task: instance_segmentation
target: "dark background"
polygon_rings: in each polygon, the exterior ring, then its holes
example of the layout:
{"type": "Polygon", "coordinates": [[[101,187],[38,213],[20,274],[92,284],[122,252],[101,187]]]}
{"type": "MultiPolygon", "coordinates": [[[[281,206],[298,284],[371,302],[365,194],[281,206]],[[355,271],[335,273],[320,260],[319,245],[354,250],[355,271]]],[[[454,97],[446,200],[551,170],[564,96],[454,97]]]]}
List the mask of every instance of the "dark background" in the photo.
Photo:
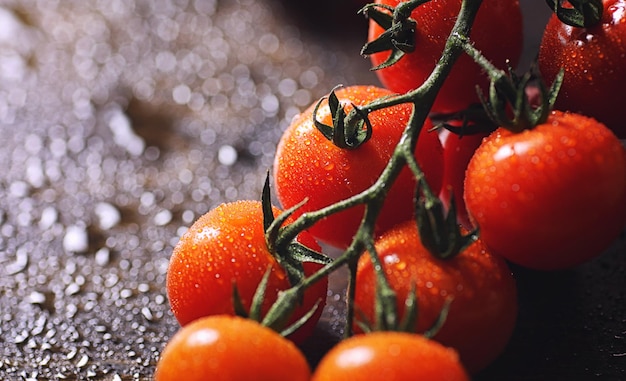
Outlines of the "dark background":
{"type": "MultiPolygon", "coordinates": [[[[359,6],[346,1],[160,0],[72,1],[0,0],[0,380],[149,380],[160,352],[178,326],[169,309],[164,288],[168,257],[178,238],[196,218],[221,202],[258,197],[278,139],[291,117],[338,84],[378,83],[366,60],[357,54],[366,37],[366,22],[354,13],[359,6]]],[[[603,257],[569,271],[540,273],[513,267],[520,291],[520,314],[517,329],[506,353],[475,380],[626,380],[626,270],[626,239],[622,236],[603,257]]],[[[314,340],[303,345],[312,365],[341,335],[345,273],[332,275],[328,304],[314,340]]],[[[533,58],[547,13],[543,2],[523,1],[528,26],[524,66],[533,58]]]]}

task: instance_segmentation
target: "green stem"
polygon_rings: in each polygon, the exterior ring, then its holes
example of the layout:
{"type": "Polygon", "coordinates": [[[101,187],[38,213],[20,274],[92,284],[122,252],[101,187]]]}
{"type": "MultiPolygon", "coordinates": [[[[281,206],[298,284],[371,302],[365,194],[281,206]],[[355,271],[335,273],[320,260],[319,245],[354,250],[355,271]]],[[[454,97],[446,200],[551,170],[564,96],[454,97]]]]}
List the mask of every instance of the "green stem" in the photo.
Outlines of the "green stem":
{"type": "MultiPolygon", "coordinates": [[[[434,69],[424,83],[416,89],[401,95],[380,99],[360,108],[367,113],[403,103],[412,103],[414,107],[410,120],[389,162],[375,183],[367,189],[352,197],[321,209],[305,213],[283,229],[278,238],[277,247],[283,242],[290,242],[302,231],[310,227],[328,215],[362,204],[366,205],[363,219],[351,244],[344,252],[331,263],[326,265],[291,288],[281,293],[266,317],[268,319],[285,320],[279,316],[292,310],[291,304],[309,287],[342,266],[348,264],[354,265],[369,243],[373,241],[375,222],[388,191],[404,167],[412,159],[420,132],[434,102],[435,98],[456,61],[464,51],[464,41],[468,41],[471,29],[482,0],[464,0],[462,4],[455,24],[448,39],[441,57],[434,69]]],[[[353,313],[350,299],[348,303],[349,315],[346,332],[350,332],[353,313]]],[[[423,174],[419,166],[412,166],[412,170],[416,173],[418,180],[423,179],[423,174]]],[[[354,288],[354,277],[351,283],[354,288]]]]}
{"type": "MultiPolygon", "coordinates": [[[[354,257],[348,264],[349,274],[349,279],[346,297],[348,301],[352,301],[355,299],[356,291],[356,277],[357,271],[358,257],[354,257]]],[[[353,332],[353,328],[351,322],[354,321],[355,312],[353,303],[348,303],[347,306],[346,319],[346,323],[344,329],[344,338],[352,336],[353,332]]]]}

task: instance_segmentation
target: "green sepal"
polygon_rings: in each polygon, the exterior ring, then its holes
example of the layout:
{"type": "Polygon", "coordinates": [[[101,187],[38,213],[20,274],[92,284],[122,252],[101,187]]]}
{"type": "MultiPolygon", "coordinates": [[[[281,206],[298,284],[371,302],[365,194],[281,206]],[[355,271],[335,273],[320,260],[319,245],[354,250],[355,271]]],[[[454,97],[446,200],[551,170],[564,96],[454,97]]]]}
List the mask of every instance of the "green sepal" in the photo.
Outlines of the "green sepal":
{"type": "Polygon", "coordinates": [[[396,301],[397,299],[395,291],[389,286],[384,287],[383,285],[387,282],[383,271],[377,271],[376,276],[377,274],[375,309],[375,326],[374,330],[380,331],[397,330],[398,317],[396,301]]]}
{"type": "Polygon", "coordinates": [[[271,273],[271,266],[268,266],[268,268],[264,274],[256,289],[252,299],[250,308],[248,311],[243,303],[242,299],[235,281],[233,282],[232,293],[232,298],[235,315],[253,320],[259,322],[261,321],[261,311],[267,288],[269,281],[269,277],[271,273]]]}
{"type": "Polygon", "coordinates": [[[488,96],[484,95],[481,90],[477,88],[479,98],[488,116],[498,125],[514,132],[518,132],[529,129],[546,122],[557,98],[563,79],[565,71],[561,70],[549,88],[545,85],[536,61],[531,64],[530,69],[521,76],[516,75],[510,67],[508,72],[501,71],[492,77],[488,96]],[[536,85],[540,93],[540,104],[536,106],[530,104],[525,90],[532,85],[536,85]],[[512,117],[509,115],[512,109],[512,117]]]}
{"type": "Polygon", "coordinates": [[[303,297],[303,291],[299,288],[295,287],[282,291],[280,291],[276,300],[262,320],[261,324],[270,328],[278,332],[282,332],[296,308],[300,305],[303,297]]]}
{"type": "Polygon", "coordinates": [[[318,309],[321,303],[321,300],[318,300],[312,308],[304,315],[295,322],[279,332],[282,336],[286,336],[290,335],[296,331],[309,321],[318,309]]]}
{"type": "Polygon", "coordinates": [[[460,226],[457,221],[456,204],[452,193],[450,197],[449,208],[447,214],[442,202],[437,198],[423,196],[418,185],[415,205],[416,211],[415,216],[421,241],[425,248],[438,258],[443,259],[448,259],[453,258],[478,239],[478,229],[466,234],[463,233],[460,226]]]}
{"type": "Polygon", "coordinates": [[[377,53],[386,51],[390,51],[390,54],[386,61],[377,66],[373,67],[372,70],[377,70],[391,66],[400,60],[405,54],[415,51],[415,36],[417,25],[416,21],[410,18],[411,11],[424,1],[404,3],[395,8],[385,5],[371,4],[361,9],[361,12],[384,29],[384,32],[379,35],[376,39],[365,44],[361,50],[361,55],[366,56],[377,53]]]}
{"type": "Polygon", "coordinates": [[[376,250],[374,244],[370,242],[367,246],[367,251],[374,267],[376,282],[374,309],[374,322],[369,321],[362,311],[358,310],[356,312],[360,315],[355,318],[355,323],[363,332],[384,331],[413,332],[416,326],[418,315],[418,307],[415,282],[412,286],[411,290],[404,302],[405,310],[404,314],[401,318],[398,313],[397,302],[397,294],[390,285],[386,277],[384,269],[376,250]]]}
{"type": "MultiPolygon", "coordinates": [[[[296,331],[309,321],[319,308],[322,300],[318,300],[310,310],[296,321],[283,329],[285,322],[291,314],[291,313],[284,313],[278,316],[275,309],[271,308],[265,316],[262,315],[262,309],[266,294],[267,287],[269,283],[269,277],[272,270],[270,265],[256,289],[251,302],[250,310],[248,311],[244,305],[235,282],[233,283],[232,298],[235,315],[258,322],[276,331],[283,336],[288,336],[296,331]]],[[[295,308],[296,303],[293,303],[294,307],[290,308],[290,312],[295,308]]]]}
{"type": "Polygon", "coordinates": [[[264,301],[267,288],[269,282],[269,278],[272,270],[271,266],[269,266],[265,272],[261,281],[257,287],[253,296],[249,316],[250,319],[257,321],[261,321],[262,313],[261,309],[264,301]]]}
{"type": "Polygon", "coordinates": [[[244,305],[237,287],[236,282],[233,282],[232,289],[232,297],[233,307],[235,315],[244,318],[249,318],[249,312],[244,305]]]}
{"type": "Polygon", "coordinates": [[[291,242],[288,246],[288,250],[291,256],[295,259],[303,263],[314,263],[322,265],[326,265],[332,263],[333,259],[327,256],[309,248],[308,247],[297,242],[291,242]]]}
{"type": "Polygon", "coordinates": [[[433,323],[423,334],[426,338],[432,338],[440,331],[447,319],[447,318],[451,304],[453,301],[453,297],[447,297],[437,317],[433,323]]]}
{"type": "Polygon", "coordinates": [[[264,230],[267,234],[275,219],[272,206],[271,199],[270,172],[267,171],[262,192],[261,202],[262,206],[263,218],[263,224],[264,230]]]}
{"type": "Polygon", "coordinates": [[[576,27],[590,27],[598,24],[602,20],[603,4],[602,0],[568,0],[567,4],[572,6],[570,7],[564,7],[561,0],[546,0],[546,2],[553,12],[556,14],[560,21],[568,25],[576,27]]]}
{"type": "Polygon", "coordinates": [[[321,132],[324,137],[330,141],[336,146],[343,149],[355,149],[359,147],[370,139],[372,135],[372,126],[367,113],[357,106],[352,103],[353,109],[350,113],[346,114],[344,107],[341,104],[335,92],[340,86],[336,86],[331,91],[328,97],[324,97],[319,100],[315,106],[313,112],[313,122],[315,127],[321,132]],[[325,99],[328,99],[328,104],[332,118],[332,126],[327,125],[317,120],[317,114],[320,106],[325,99]]]}
{"type": "Polygon", "coordinates": [[[271,204],[271,193],[269,175],[268,171],[263,188],[262,195],[263,224],[265,231],[266,243],[269,251],[287,275],[291,286],[299,284],[305,277],[303,262],[311,262],[325,265],[331,263],[332,259],[301,244],[294,240],[290,242],[282,242],[281,237],[284,228],[282,227],[288,218],[299,208],[306,203],[306,199],[302,202],[284,211],[278,216],[274,216],[271,204]]]}
{"type": "Polygon", "coordinates": [[[410,291],[406,298],[404,303],[405,307],[404,311],[405,311],[404,315],[398,325],[397,330],[403,332],[414,332],[416,327],[418,317],[418,313],[419,309],[418,306],[416,285],[415,282],[412,282],[412,286],[410,291]]]}

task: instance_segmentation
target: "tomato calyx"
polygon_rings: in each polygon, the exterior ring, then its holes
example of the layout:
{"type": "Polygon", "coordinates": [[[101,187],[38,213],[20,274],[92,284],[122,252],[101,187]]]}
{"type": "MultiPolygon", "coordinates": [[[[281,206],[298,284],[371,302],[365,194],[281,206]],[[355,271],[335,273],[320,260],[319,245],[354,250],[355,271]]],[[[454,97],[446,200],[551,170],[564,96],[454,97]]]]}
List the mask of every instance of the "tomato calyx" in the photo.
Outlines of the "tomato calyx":
{"type": "Polygon", "coordinates": [[[343,149],[355,149],[365,143],[371,138],[372,132],[372,126],[366,111],[352,103],[352,110],[347,115],[344,108],[339,101],[335,92],[341,85],[332,89],[328,97],[322,97],[315,106],[313,113],[313,122],[316,128],[329,140],[336,146],[343,149]],[[332,126],[327,125],[318,121],[317,115],[320,105],[327,98],[332,117],[332,126]]]}
{"type": "MultiPolygon", "coordinates": [[[[370,243],[367,247],[367,251],[374,266],[376,277],[376,285],[374,307],[374,321],[369,321],[361,311],[356,311],[359,316],[355,318],[355,324],[364,332],[368,333],[378,331],[393,331],[410,333],[414,332],[418,317],[418,313],[417,291],[416,282],[412,282],[411,290],[404,301],[404,316],[400,317],[398,313],[397,302],[397,294],[391,287],[386,277],[384,268],[377,252],[374,244],[370,243]]],[[[452,298],[447,298],[442,308],[437,317],[430,327],[421,334],[428,338],[434,337],[444,324],[447,317],[452,298]]]]}
{"type": "Polygon", "coordinates": [[[417,26],[417,22],[410,17],[412,11],[418,6],[430,0],[414,0],[401,3],[395,7],[384,4],[368,4],[359,11],[382,27],[385,31],[376,39],[365,44],[361,50],[361,55],[366,56],[385,51],[392,51],[387,60],[371,69],[372,70],[378,70],[391,66],[400,60],[405,54],[415,51],[415,34],[417,26]]]}
{"type": "Polygon", "coordinates": [[[497,124],[514,132],[518,132],[529,129],[546,122],[556,100],[563,78],[563,70],[548,89],[535,64],[529,70],[521,76],[516,75],[513,70],[509,70],[507,75],[499,76],[491,82],[488,99],[479,91],[479,96],[487,113],[497,124]],[[530,87],[536,87],[539,97],[536,104],[531,103],[527,92],[530,87]],[[508,116],[508,109],[512,109],[513,117],[508,116]]]}
{"type": "Polygon", "coordinates": [[[569,6],[564,6],[562,0],[546,0],[547,4],[562,22],[568,25],[576,27],[590,27],[598,24],[602,18],[603,8],[602,0],[569,0],[565,3],[569,6]]]}
{"type": "Polygon", "coordinates": [[[272,267],[268,267],[257,287],[253,296],[250,309],[246,310],[238,291],[237,285],[233,284],[232,296],[233,304],[236,315],[256,321],[278,332],[283,336],[287,336],[295,332],[313,316],[323,300],[318,300],[310,310],[291,325],[287,324],[295,309],[302,303],[305,289],[302,285],[306,279],[303,263],[308,262],[326,265],[332,263],[332,259],[297,242],[295,238],[287,239],[281,239],[282,227],[300,204],[275,216],[272,208],[269,175],[268,170],[262,193],[261,202],[263,217],[263,225],[265,232],[265,239],[268,251],[285,273],[292,288],[279,292],[277,298],[266,314],[262,317],[262,309],[272,267]]]}
{"type": "Polygon", "coordinates": [[[449,207],[447,212],[440,198],[426,191],[423,182],[419,182],[423,185],[418,185],[415,206],[416,210],[415,217],[421,239],[424,246],[431,254],[440,259],[451,259],[459,254],[466,248],[478,239],[478,228],[466,234],[458,223],[456,204],[454,194],[450,194],[449,207]]]}
{"type": "Polygon", "coordinates": [[[440,259],[451,259],[460,253],[478,238],[478,229],[465,234],[458,222],[454,195],[450,195],[449,207],[447,211],[441,199],[433,191],[425,178],[414,157],[408,156],[406,160],[407,167],[411,170],[417,181],[414,200],[415,219],[422,244],[432,255],[440,259]]]}
{"type": "MultiPolygon", "coordinates": [[[[239,293],[236,283],[233,283],[233,288],[232,295],[234,311],[236,315],[247,319],[253,320],[273,330],[286,337],[293,333],[303,326],[315,313],[319,307],[321,301],[317,301],[313,307],[304,315],[292,324],[285,327],[286,321],[291,314],[283,313],[279,316],[270,310],[264,317],[261,311],[271,272],[271,267],[268,267],[261,281],[257,287],[253,296],[250,309],[248,311],[243,303],[242,299],[239,293]]],[[[294,310],[296,306],[294,302],[293,306],[294,310]]]]}
{"type": "Polygon", "coordinates": [[[490,80],[489,92],[487,96],[477,87],[477,93],[486,113],[494,123],[515,133],[531,129],[538,125],[545,123],[554,105],[565,73],[562,69],[548,88],[539,71],[537,62],[533,62],[528,70],[520,77],[510,66],[507,71],[496,68],[467,38],[456,36],[467,54],[484,69],[490,80]],[[539,97],[531,102],[528,94],[530,88],[536,88],[539,97]]]}
{"type": "Polygon", "coordinates": [[[299,243],[295,240],[287,240],[281,237],[283,226],[286,221],[305,201],[285,211],[278,216],[274,216],[271,204],[271,193],[269,175],[268,171],[262,193],[263,225],[264,225],[266,242],[269,251],[286,273],[291,285],[294,286],[302,282],[305,277],[303,262],[310,262],[325,265],[332,262],[331,258],[321,253],[315,251],[299,243]]]}

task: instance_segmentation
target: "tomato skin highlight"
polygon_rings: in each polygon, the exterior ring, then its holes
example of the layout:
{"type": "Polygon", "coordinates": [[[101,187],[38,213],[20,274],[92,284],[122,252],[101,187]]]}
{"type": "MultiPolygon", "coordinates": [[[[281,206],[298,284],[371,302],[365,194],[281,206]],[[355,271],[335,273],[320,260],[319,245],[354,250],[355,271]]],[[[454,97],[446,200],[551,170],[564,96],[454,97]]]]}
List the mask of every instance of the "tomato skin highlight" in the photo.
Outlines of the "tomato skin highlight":
{"type": "Polygon", "coordinates": [[[180,380],[191,381],[219,380],[224,381],[247,381],[252,380],[279,381],[283,380],[306,381],[310,380],[310,369],[304,356],[293,342],[284,338],[274,331],[251,320],[232,316],[218,315],[198,319],[182,328],[174,335],[161,354],[155,373],[155,381],[176,381],[180,380]]]}
{"type": "Polygon", "coordinates": [[[465,185],[465,200],[470,215],[480,228],[482,240],[492,251],[521,266],[541,270],[565,269],[583,263],[601,254],[618,237],[626,222],[626,152],[620,142],[610,130],[594,119],[571,113],[553,111],[546,123],[518,134],[499,129],[487,138],[475,153],[468,167],[465,185]]]}
{"type": "Polygon", "coordinates": [[[602,21],[597,25],[585,28],[572,27],[561,22],[555,15],[551,16],[543,35],[539,50],[538,63],[540,71],[547,83],[551,83],[563,67],[564,79],[554,108],[561,110],[567,110],[595,118],[614,131],[620,139],[626,139],[626,126],[623,115],[623,101],[620,95],[626,86],[626,66],[623,61],[626,56],[626,0],[603,0],[604,7],[602,21]]]}
{"type": "MultiPolygon", "coordinates": [[[[288,279],[284,271],[268,251],[264,235],[262,207],[260,201],[243,200],[220,205],[199,218],[180,239],[173,251],[170,261],[167,276],[167,292],[172,310],[179,323],[183,326],[203,316],[227,314],[234,315],[232,296],[233,281],[235,282],[244,305],[249,308],[255,291],[268,267],[272,268],[265,299],[262,310],[264,314],[276,299],[278,292],[290,287],[288,279]]],[[[295,310],[292,322],[307,313],[319,300],[320,304],[313,317],[289,338],[299,343],[311,335],[320,316],[326,301],[327,278],[315,284],[305,292],[303,303],[295,310]]],[[[300,243],[319,252],[321,248],[308,233],[303,232],[297,237],[300,243]]],[[[310,274],[322,266],[304,262],[305,273],[310,274]]],[[[278,215],[281,211],[274,207],[274,214],[278,215]]]]}
{"type": "Polygon", "coordinates": [[[356,335],[339,343],[323,357],[312,377],[311,381],[368,381],[372,380],[399,381],[426,380],[431,381],[469,381],[469,377],[459,360],[458,355],[455,351],[420,335],[396,332],[376,332],[364,335],[356,335]]]}
{"type": "MultiPolygon", "coordinates": [[[[376,70],[377,75],[383,85],[394,92],[405,93],[420,86],[431,73],[442,53],[447,39],[452,29],[461,6],[461,0],[432,0],[427,3],[419,6],[410,15],[417,23],[415,51],[406,54],[395,64],[383,69],[376,70]]],[[[523,30],[521,9],[517,0],[484,0],[472,29],[470,38],[478,49],[499,68],[506,69],[507,60],[514,69],[521,55],[523,30]]],[[[459,58],[438,95],[432,108],[432,112],[443,113],[463,110],[471,104],[479,102],[475,88],[477,84],[484,90],[488,89],[489,82],[482,70],[469,56],[463,54],[459,58]]],[[[372,41],[383,33],[384,29],[371,20],[367,40],[372,41]]],[[[386,61],[391,52],[374,53],[370,56],[373,66],[377,66],[386,61]]],[[[376,4],[384,4],[396,7],[401,0],[376,0],[376,4]]]]}
{"type": "MultiPolygon", "coordinates": [[[[371,139],[356,149],[341,149],[325,138],[312,122],[313,105],[294,120],[284,133],[278,145],[273,169],[276,194],[283,208],[288,209],[307,198],[308,202],[294,213],[294,218],[308,211],[313,211],[358,194],[374,184],[387,164],[410,118],[411,106],[406,103],[370,113],[369,115],[373,130],[371,139]]],[[[398,223],[413,218],[413,201],[416,183],[409,169],[405,167],[389,191],[377,223],[377,230],[382,231],[398,223]]],[[[350,244],[361,220],[364,208],[358,206],[327,217],[314,225],[308,231],[319,240],[340,248],[345,248],[350,244]]],[[[421,166],[432,189],[437,194],[441,187],[443,164],[443,148],[436,132],[428,132],[433,126],[428,119],[422,128],[416,149],[416,157],[421,166]]],[[[335,91],[341,104],[363,106],[380,97],[394,95],[391,91],[375,86],[351,86],[335,91]]],[[[325,100],[317,113],[318,121],[332,126],[330,111],[325,100]]]]}
{"type": "MultiPolygon", "coordinates": [[[[400,316],[404,316],[404,304],[415,283],[418,306],[418,318],[414,332],[422,333],[432,326],[448,298],[452,298],[446,322],[433,339],[457,350],[464,365],[471,374],[483,369],[502,353],[512,335],[517,317],[517,289],[515,281],[503,258],[490,254],[479,239],[456,257],[444,260],[436,258],[423,246],[415,222],[406,222],[393,228],[377,239],[375,246],[390,285],[397,295],[397,306],[400,316]]],[[[376,280],[374,267],[368,252],[359,259],[357,270],[355,306],[356,311],[361,311],[368,321],[373,321],[375,314],[376,280]]]]}

